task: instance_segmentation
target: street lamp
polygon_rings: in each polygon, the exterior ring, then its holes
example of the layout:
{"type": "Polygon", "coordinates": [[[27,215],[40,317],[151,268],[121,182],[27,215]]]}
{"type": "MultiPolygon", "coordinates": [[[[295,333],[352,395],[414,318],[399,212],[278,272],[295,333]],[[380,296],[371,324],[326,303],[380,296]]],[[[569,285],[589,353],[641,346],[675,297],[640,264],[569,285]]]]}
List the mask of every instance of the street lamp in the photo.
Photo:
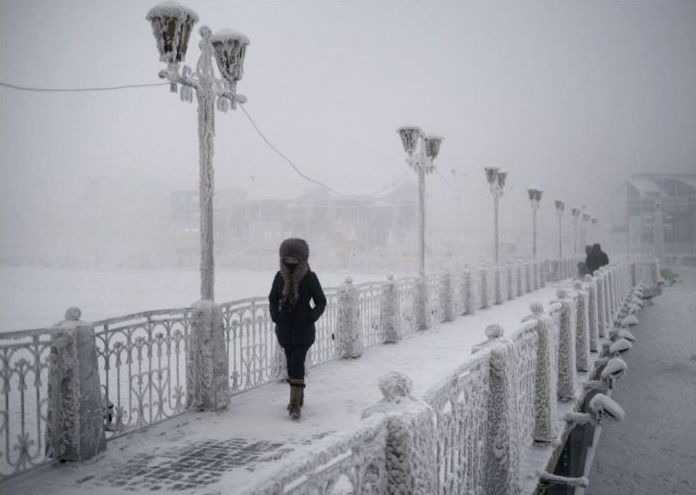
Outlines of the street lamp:
{"type": "Polygon", "coordinates": [[[434,161],[438,155],[443,138],[435,135],[425,135],[419,127],[413,126],[405,126],[397,129],[405,152],[407,153],[406,163],[418,174],[419,188],[419,275],[425,276],[425,175],[433,172],[435,168],[434,161]]]}
{"type": "Polygon", "coordinates": [[[657,201],[655,205],[653,240],[653,247],[654,255],[660,259],[664,257],[664,215],[661,202],[657,201]]]}
{"type": "Polygon", "coordinates": [[[201,26],[199,30],[202,39],[199,43],[200,53],[195,72],[186,64],[180,72],[179,64],[184,61],[193,26],[198,22],[198,16],[194,11],[174,2],[166,2],[152,8],[145,17],[151,23],[161,61],[167,63],[167,68],[159,72],[159,77],[170,81],[170,92],[177,92],[177,84],[181,84],[180,96],[182,101],[191,101],[195,89],[198,106],[199,165],[200,171],[199,194],[201,233],[201,299],[214,300],[213,209],[213,180],[214,118],[216,102],[218,110],[225,112],[229,108],[235,109],[237,103],[246,103],[246,97],[236,94],[236,85],[243,75],[243,64],[249,39],[242,34],[227,30],[213,34],[208,26],[201,26]],[[212,61],[214,57],[222,78],[215,77],[212,61]]]}
{"type": "Polygon", "coordinates": [[[598,220],[596,217],[592,217],[591,216],[590,221],[592,227],[591,230],[591,234],[596,243],[597,241],[598,243],[597,226],[598,220]]]}
{"type": "Polygon", "coordinates": [[[556,199],[555,202],[555,207],[558,218],[558,236],[559,240],[558,249],[558,255],[559,259],[562,258],[562,219],[565,207],[564,201],[556,199]]]}
{"type": "Polygon", "coordinates": [[[503,193],[503,190],[506,182],[507,172],[501,170],[500,168],[492,166],[484,168],[487,181],[494,199],[494,254],[495,264],[499,265],[499,200],[503,193]]]}
{"type": "Polygon", "coordinates": [[[528,195],[530,202],[532,210],[533,230],[533,243],[532,248],[533,259],[536,259],[537,253],[537,214],[542,196],[543,191],[539,189],[528,189],[528,195]]]}
{"type": "Polygon", "coordinates": [[[587,244],[587,237],[588,225],[591,215],[584,211],[586,205],[583,205],[581,216],[581,226],[580,230],[581,234],[581,246],[584,248],[587,244]]]}
{"type": "Polygon", "coordinates": [[[580,213],[581,213],[579,208],[574,207],[570,209],[573,220],[574,236],[574,253],[577,257],[578,251],[578,222],[580,217],[580,213]]]}

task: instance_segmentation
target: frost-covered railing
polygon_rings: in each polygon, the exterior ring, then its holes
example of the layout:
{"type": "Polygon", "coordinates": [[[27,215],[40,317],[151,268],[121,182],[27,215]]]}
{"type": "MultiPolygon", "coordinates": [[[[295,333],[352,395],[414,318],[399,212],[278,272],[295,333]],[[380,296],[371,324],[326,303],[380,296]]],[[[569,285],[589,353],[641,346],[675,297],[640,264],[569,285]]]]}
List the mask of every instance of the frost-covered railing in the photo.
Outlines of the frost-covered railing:
{"type": "Polygon", "coordinates": [[[416,302],[418,286],[418,279],[414,277],[400,278],[396,282],[396,292],[398,300],[398,316],[397,321],[399,322],[404,333],[413,332],[417,330],[416,309],[416,302]]]}
{"type": "Polygon", "coordinates": [[[435,387],[425,394],[424,399],[432,408],[436,417],[436,441],[437,493],[442,494],[468,493],[483,494],[485,479],[486,454],[488,450],[487,429],[487,414],[490,396],[489,369],[490,354],[486,353],[456,369],[443,383],[435,387]]]}
{"type": "Polygon", "coordinates": [[[277,377],[284,364],[284,358],[274,333],[274,325],[270,318],[268,297],[257,297],[221,304],[225,342],[229,364],[230,386],[232,395],[266,383],[277,377]]]}
{"type": "MultiPolygon", "coordinates": [[[[424,279],[413,277],[325,290],[328,308],[317,324],[317,337],[308,357],[310,367],[343,356],[359,357],[363,348],[386,342],[396,342],[405,334],[485,308],[532,290],[541,284],[530,282],[531,274],[543,270],[538,279],[553,281],[573,275],[577,260],[551,260],[533,265],[529,262],[491,267],[472,267],[430,276],[424,279]],[[361,341],[353,353],[342,353],[339,343],[346,332],[353,332],[361,341]],[[355,297],[338,297],[344,288],[355,297]],[[341,311],[341,301],[355,306],[341,311]],[[424,293],[425,305],[418,303],[424,293]]],[[[199,308],[179,308],[146,312],[84,324],[93,327],[107,436],[112,437],[157,423],[185,411],[191,400],[191,381],[203,376],[190,363],[205,358],[207,350],[191,352],[191,334],[195,321],[204,332],[212,328],[199,308]]],[[[5,476],[23,471],[45,460],[48,358],[54,328],[0,334],[0,376],[3,398],[0,408],[0,475],[5,476]]],[[[226,346],[230,395],[279,379],[284,373],[284,356],[277,344],[265,296],[218,305],[223,337],[218,347],[226,346]]],[[[603,277],[595,292],[598,336],[604,335],[618,301],[616,286],[611,291],[603,277]]],[[[634,264],[631,280],[657,281],[658,271],[649,261],[634,264]]],[[[207,346],[204,337],[198,345],[207,346]]]]}
{"type": "Polygon", "coordinates": [[[274,474],[265,477],[265,481],[242,490],[241,493],[253,493],[257,495],[298,495],[310,493],[317,494],[354,494],[379,495],[387,492],[387,481],[388,475],[386,467],[388,426],[387,419],[378,416],[362,421],[352,430],[331,435],[313,444],[312,449],[281,464],[274,474]]]}
{"type": "Polygon", "coordinates": [[[360,322],[362,331],[363,344],[368,347],[379,343],[383,343],[385,338],[383,320],[383,311],[385,287],[386,284],[382,282],[374,282],[357,285],[360,322]]]}
{"type": "Polygon", "coordinates": [[[0,411],[0,479],[26,470],[46,461],[45,450],[46,416],[48,372],[51,336],[55,329],[46,329],[27,330],[0,334],[0,374],[2,398],[2,405],[0,411]]]}
{"type": "Polygon", "coordinates": [[[150,311],[93,322],[103,400],[107,408],[105,412],[105,427],[109,437],[118,436],[131,430],[151,425],[182,413],[187,409],[187,357],[190,332],[193,318],[198,314],[197,310],[192,308],[150,311]]]}

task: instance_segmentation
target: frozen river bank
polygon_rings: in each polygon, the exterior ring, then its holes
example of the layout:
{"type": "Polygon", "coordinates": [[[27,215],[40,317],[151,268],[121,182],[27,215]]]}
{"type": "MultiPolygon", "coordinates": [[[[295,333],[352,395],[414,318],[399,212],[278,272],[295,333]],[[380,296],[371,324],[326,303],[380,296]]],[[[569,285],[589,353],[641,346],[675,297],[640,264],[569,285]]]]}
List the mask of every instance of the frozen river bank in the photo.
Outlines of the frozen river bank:
{"type": "Polygon", "coordinates": [[[613,396],[624,408],[627,414],[623,422],[610,425],[604,429],[590,476],[590,486],[587,493],[593,495],[624,495],[691,494],[696,493],[696,395],[696,270],[679,268],[685,283],[664,289],[664,295],[655,299],[655,305],[644,311],[634,333],[639,342],[626,358],[629,368],[625,377],[617,383],[613,396]]]}
{"type": "MultiPolygon", "coordinates": [[[[167,270],[69,269],[30,267],[0,267],[0,332],[49,326],[61,320],[66,309],[71,306],[79,306],[84,320],[96,320],[149,310],[190,306],[198,297],[200,280],[198,270],[167,270]]],[[[272,267],[266,271],[216,270],[216,301],[223,302],[267,294],[276,270],[272,267]]],[[[324,272],[317,270],[324,287],[338,286],[350,275],[356,283],[383,280],[387,274],[354,273],[338,271],[324,272]]]]}

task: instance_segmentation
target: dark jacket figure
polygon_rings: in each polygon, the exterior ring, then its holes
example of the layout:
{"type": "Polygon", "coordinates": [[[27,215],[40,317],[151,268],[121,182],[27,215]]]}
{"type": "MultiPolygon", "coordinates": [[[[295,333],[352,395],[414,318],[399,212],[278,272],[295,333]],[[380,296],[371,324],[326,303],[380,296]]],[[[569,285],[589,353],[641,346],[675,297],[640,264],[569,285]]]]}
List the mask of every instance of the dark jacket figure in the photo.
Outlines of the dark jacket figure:
{"type": "Polygon", "coordinates": [[[291,394],[288,409],[292,417],[296,419],[300,417],[300,409],[303,404],[305,382],[304,384],[306,354],[315,341],[315,323],[323,313],[326,306],[326,299],[316,274],[308,266],[309,247],[305,240],[294,238],[284,240],[280,247],[280,270],[276,273],[269,296],[269,310],[272,321],[276,324],[275,331],[280,345],[285,351],[289,379],[291,387],[291,394]],[[314,307],[310,306],[310,300],[314,303],[314,307]]]}
{"type": "Polygon", "coordinates": [[[609,260],[608,256],[601,248],[600,244],[596,243],[593,247],[594,247],[598,250],[599,254],[600,267],[605,266],[609,264],[609,260]]]}
{"type": "Polygon", "coordinates": [[[601,267],[609,264],[609,260],[607,254],[602,251],[600,244],[595,244],[592,246],[592,250],[587,259],[587,268],[592,274],[601,267]]]}

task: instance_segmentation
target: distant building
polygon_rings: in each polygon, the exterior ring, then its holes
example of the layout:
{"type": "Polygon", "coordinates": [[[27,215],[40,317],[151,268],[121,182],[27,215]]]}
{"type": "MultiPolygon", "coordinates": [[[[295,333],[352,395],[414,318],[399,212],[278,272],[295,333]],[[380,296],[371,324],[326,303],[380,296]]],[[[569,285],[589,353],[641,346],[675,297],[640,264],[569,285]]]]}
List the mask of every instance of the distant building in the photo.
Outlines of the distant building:
{"type": "MultiPolygon", "coordinates": [[[[416,248],[415,238],[417,226],[417,191],[415,185],[404,183],[378,196],[338,196],[318,187],[296,197],[279,198],[277,194],[262,195],[237,189],[224,189],[216,192],[214,206],[215,241],[217,261],[223,264],[239,265],[238,259],[260,259],[276,252],[279,242],[286,237],[297,236],[307,238],[315,253],[341,265],[346,265],[357,256],[388,254],[412,256],[416,248]]],[[[197,191],[173,191],[171,195],[171,217],[179,264],[191,265],[199,255],[199,220],[197,191]]]]}
{"type": "Polygon", "coordinates": [[[612,243],[616,249],[634,254],[641,253],[653,253],[655,246],[656,227],[655,222],[656,205],[661,202],[663,214],[663,234],[665,255],[696,255],[696,174],[637,174],[631,176],[616,193],[613,199],[612,218],[612,243]]]}

